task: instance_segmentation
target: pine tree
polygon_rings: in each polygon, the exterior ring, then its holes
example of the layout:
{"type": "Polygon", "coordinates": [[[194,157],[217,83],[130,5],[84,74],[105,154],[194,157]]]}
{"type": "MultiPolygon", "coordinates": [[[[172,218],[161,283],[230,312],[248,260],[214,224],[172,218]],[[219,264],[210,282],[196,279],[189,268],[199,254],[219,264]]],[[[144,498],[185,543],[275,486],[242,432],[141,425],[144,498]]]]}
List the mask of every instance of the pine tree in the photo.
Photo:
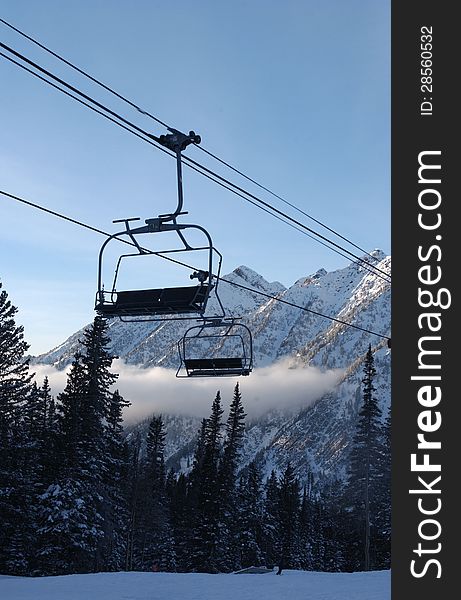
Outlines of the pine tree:
{"type": "Polygon", "coordinates": [[[279,482],[279,508],[278,512],[279,516],[280,554],[278,563],[283,565],[283,568],[299,568],[299,527],[300,485],[292,466],[289,462],[279,482]]]}
{"type": "Polygon", "coordinates": [[[128,521],[125,542],[125,570],[128,571],[135,569],[136,557],[136,536],[138,520],[138,509],[140,505],[141,485],[142,478],[141,457],[141,437],[138,431],[127,444],[128,456],[128,467],[126,483],[128,507],[128,521]]]}
{"type": "Polygon", "coordinates": [[[258,566],[264,564],[264,554],[261,547],[263,543],[263,509],[262,486],[262,477],[257,465],[254,461],[249,464],[247,469],[241,475],[238,488],[238,492],[235,515],[235,526],[233,530],[233,534],[235,538],[235,544],[238,549],[238,562],[235,568],[243,568],[253,566],[258,566]]]}
{"type": "Polygon", "coordinates": [[[264,516],[263,543],[263,548],[266,564],[270,569],[276,564],[280,557],[281,552],[281,548],[279,528],[279,483],[276,473],[273,469],[265,485],[264,516]]]}
{"type": "Polygon", "coordinates": [[[83,352],[75,354],[65,390],[58,396],[58,416],[59,432],[57,438],[57,452],[60,459],[54,480],[40,497],[39,517],[40,555],[44,571],[48,573],[71,573],[97,571],[103,566],[104,506],[107,476],[107,454],[106,421],[112,396],[109,388],[118,377],[109,371],[113,359],[108,350],[107,323],[98,316],[86,331],[82,342],[83,352]]]}
{"type": "Polygon", "coordinates": [[[382,476],[381,469],[381,462],[382,444],[380,419],[381,413],[377,400],[374,394],[376,390],[373,383],[376,372],[374,365],[374,358],[370,345],[365,357],[362,384],[363,402],[358,417],[358,421],[355,435],[353,439],[350,461],[348,484],[346,490],[346,502],[356,532],[351,534],[355,539],[358,552],[357,563],[353,567],[361,567],[365,570],[370,570],[372,563],[372,546],[375,535],[374,522],[376,515],[376,506],[379,481],[382,476]]]}
{"type": "Polygon", "coordinates": [[[55,471],[55,450],[56,420],[54,400],[52,396],[48,378],[46,376],[40,389],[34,380],[27,403],[23,408],[23,417],[29,443],[28,448],[29,459],[36,474],[36,490],[41,489],[49,482],[50,478],[55,471]]]}
{"type": "Polygon", "coordinates": [[[106,453],[104,521],[103,561],[105,570],[120,570],[124,568],[126,553],[126,543],[129,519],[129,494],[127,486],[128,474],[129,453],[127,444],[123,436],[123,409],[131,404],[124,399],[116,389],[109,401],[106,420],[106,453]]]}
{"type": "Polygon", "coordinates": [[[380,465],[381,477],[378,482],[377,491],[377,505],[375,522],[376,540],[377,567],[381,569],[390,569],[391,523],[391,408],[389,407],[388,415],[381,429],[382,447],[380,465]]]}
{"type": "Polygon", "coordinates": [[[100,477],[106,468],[105,459],[105,422],[113,396],[110,389],[119,376],[109,371],[114,357],[108,350],[110,340],[107,334],[108,325],[106,321],[100,317],[96,317],[91,327],[84,332],[83,346],[85,351],[82,357],[82,364],[85,375],[85,398],[81,408],[83,413],[82,426],[82,442],[85,449],[85,453],[89,459],[85,466],[90,479],[100,477]]]}
{"type": "Polygon", "coordinates": [[[219,527],[220,505],[218,470],[220,455],[220,448],[223,408],[222,410],[220,392],[218,391],[213,403],[210,417],[205,422],[205,441],[203,451],[203,456],[199,479],[195,481],[197,498],[197,506],[196,523],[192,542],[193,546],[190,565],[193,570],[201,572],[219,572],[221,566],[218,556],[218,548],[220,541],[220,531],[219,527]]]}
{"type": "Polygon", "coordinates": [[[146,470],[153,490],[159,490],[164,488],[165,482],[165,470],[164,459],[165,439],[166,435],[162,415],[153,417],[150,423],[146,443],[146,470]]]}
{"type": "Polygon", "coordinates": [[[171,470],[167,477],[166,489],[169,502],[170,517],[176,558],[176,570],[180,572],[184,572],[188,570],[189,564],[189,556],[194,519],[193,507],[190,502],[190,498],[188,495],[188,478],[184,473],[180,473],[177,477],[171,470]]]}
{"type": "Polygon", "coordinates": [[[333,480],[323,486],[322,492],[317,501],[322,504],[319,525],[323,542],[322,564],[323,562],[322,570],[333,572],[345,570],[346,563],[348,534],[345,525],[347,522],[342,502],[342,497],[344,492],[341,481],[333,480]]]}
{"type": "Polygon", "coordinates": [[[185,509],[188,514],[188,522],[186,526],[187,536],[181,540],[185,544],[185,548],[181,548],[182,544],[178,532],[176,535],[176,545],[184,571],[196,571],[199,566],[199,558],[196,551],[200,549],[199,527],[202,512],[201,507],[201,494],[202,482],[204,477],[203,473],[208,420],[203,418],[198,433],[196,447],[191,471],[186,480],[186,505],[185,509]]]}
{"type": "Polygon", "coordinates": [[[15,425],[17,421],[18,410],[25,402],[31,390],[31,384],[32,376],[29,372],[29,360],[24,358],[29,346],[24,340],[24,330],[22,326],[17,326],[14,318],[18,309],[12,305],[5,290],[2,290],[2,285],[0,281],[0,440],[2,449],[7,448],[13,436],[15,425]]]}
{"type": "Polygon", "coordinates": [[[165,431],[162,416],[154,416],[150,421],[146,444],[146,453],[142,469],[142,479],[140,484],[139,505],[137,510],[138,518],[136,563],[139,569],[144,570],[156,569],[170,571],[175,569],[175,562],[174,544],[171,532],[170,514],[167,501],[165,467],[164,463],[165,431]]]}
{"type": "Polygon", "coordinates": [[[314,528],[313,511],[312,500],[308,491],[308,487],[304,484],[299,515],[299,528],[300,546],[299,551],[300,565],[303,570],[314,570],[313,550],[314,528]]]}
{"type": "Polygon", "coordinates": [[[82,442],[83,430],[83,421],[85,413],[83,408],[86,397],[86,376],[82,360],[82,352],[77,352],[74,357],[64,390],[57,398],[57,416],[59,436],[58,447],[59,462],[57,466],[56,477],[77,477],[84,459],[85,447],[82,442]]]}
{"type": "Polygon", "coordinates": [[[245,426],[244,422],[246,416],[242,402],[242,398],[238,382],[234,389],[234,393],[232,402],[230,406],[229,414],[226,425],[226,437],[223,448],[223,455],[220,467],[221,480],[226,488],[231,489],[235,486],[236,474],[238,467],[239,457],[243,441],[243,437],[245,426]]]}
{"type": "Polygon", "coordinates": [[[325,506],[320,494],[314,499],[312,501],[312,540],[312,548],[313,570],[316,571],[327,571],[327,547],[329,541],[324,527],[325,517],[325,506]]]}
{"type": "Polygon", "coordinates": [[[226,437],[224,442],[222,458],[219,467],[219,483],[220,511],[219,518],[220,540],[217,559],[218,568],[222,571],[230,571],[238,567],[238,562],[239,547],[233,542],[236,540],[238,524],[237,512],[238,508],[238,498],[236,486],[237,473],[245,426],[244,421],[246,417],[238,382],[234,389],[233,399],[231,403],[228,418],[226,424],[226,437]]]}
{"type": "Polygon", "coordinates": [[[30,497],[30,490],[33,485],[33,473],[29,472],[30,463],[27,459],[27,449],[30,445],[24,414],[26,404],[34,392],[31,383],[32,376],[29,372],[29,365],[25,355],[29,345],[23,339],[23,327],[15,324],[16,307],[12,305],[0,281],[0,520],[2,524],[0,531],[0,572],[12,574],[25,574],[28,570],[28,542],[30,509],[28,501],[30,497]]]}
{"type": "Polygon", "coordinates": [[[189,488],[190,486],[189,496],[194,505],[197,505],[198,500],[195,496],[197,495],[202,477],[204,459],[206,442],[206,434],[208,426],[208,422],[207,419],[202,419],[200,429],[197,436],[197,442],[191,472],[189,478],[189,488]]]}
{"type": "MultiPolygon", "coordinates": [[[[93,519],[88,523],[88,511],[92,509],[93,499],[81,475],[81,468],[86,457],[82,440],[83,405],[85,396],[85,374],[81,359],[81,354],[77,353],[72,364],[65,389],[58,397],[58,416],[59,432],[57,442],[56,472],[49,485],[39,498],[39,504],[37,508],[39,525],[38,530],[38,561],[41,573],[54,575],[89,571],[88,554],[93,555],[96,549],[96,543],[93,538],[93,519]]],[[[95,530],[101,535],[100,522],[95,530]]]]}
{"type": "Polygon", "coordinates": [[[27,432],[28,443],[26,447],[25,458],[30,483],[28,491],[27,502],[28,510],[23,514],[27,519],[30,533],[28,539],[28,544],[30,552],[29,569],[29,574],[42,574],[40,555],[40,542],[36,532],[40,526],[39,510],[41,503],[41,497],[53,480],[56,469],[56,438],[57,432],[53,398],[47,377],[40,389],[34,381],[31,393],[24,408],[24,421],[27,432]]]}

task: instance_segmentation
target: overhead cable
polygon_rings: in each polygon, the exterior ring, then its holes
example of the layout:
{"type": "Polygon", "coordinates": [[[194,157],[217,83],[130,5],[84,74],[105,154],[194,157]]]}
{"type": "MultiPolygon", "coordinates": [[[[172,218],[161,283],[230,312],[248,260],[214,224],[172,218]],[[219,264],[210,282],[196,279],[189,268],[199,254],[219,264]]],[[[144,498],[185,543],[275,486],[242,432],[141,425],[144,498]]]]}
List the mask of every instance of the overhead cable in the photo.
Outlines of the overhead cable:
{"type": "MultiPolygon", "coordinates": [[[[389,341],[389,337],[371,330],[319,312],[293,303],[278,297],[227,279],[219,276],[219,281],[241,288],[269,299],[327,319],[364,332],[373,335],[380,337],[389,341]]],[[[11,199],[74,224],[105,236],[110,237],[109,233],[63,214],[27,200],[16,195],[0,190],[0,194],[11,199]]],[[[168,260],[192,270],[197,270],[192,266],[172,258],[166,256],[160,252],[156,252],[143,248],[141,249],[146,252],[168,260]]],[[[119,238],[114,238],[131,246],[137,246],[132,242],[119,238]]]]}
{"type": "MultiPolygon", "coordinates": [[[[175,156],[159,144],[160,138],[146,131],[73,86],[15,50],[0,41],[0,46],[56,82],[82,97],[86,101],[83,101],[54,84],[42,76],[1,52],[0,55],[56,89],[61,91],[70,97],[77,100],[82,104],[127,130],[169,155],[175,156]],[[91,107],[88,102],[94,104],[97,108],[91,107]],[[107,111],[107,116],[101,111],[107,111]]],[[[300,228],[312,234],[329,245],[328,248],[343,256],[345,255],[336,250],[337,248],[366,267],[385,276],[387,281],[391,278],[389,274],[331,240],[251,193],[187,156],[182,156],[183,160],[189,167],[219,184],[262,210],[267,209],[271,211],[272,216],[278,216],[283,217],[285,223],[289,225],[288,221],[300,228]]]]}
{"type": "MultiPolygon", "coordinates": [[[[170,126],[150,112],[144,109],[129,99],[62,56],[34,38],[0,17],[0,22],[23,37],[85,77],[141,113],[168,129],[171,130],[170,126]]],[[[241,171],[205,148],[201,145],[194,144],[197,148],[230,169],[265,191],[275,197],[343,240],[373,259],[376,260],[374,256],[348,238],[306,212],[241,171]]]]}

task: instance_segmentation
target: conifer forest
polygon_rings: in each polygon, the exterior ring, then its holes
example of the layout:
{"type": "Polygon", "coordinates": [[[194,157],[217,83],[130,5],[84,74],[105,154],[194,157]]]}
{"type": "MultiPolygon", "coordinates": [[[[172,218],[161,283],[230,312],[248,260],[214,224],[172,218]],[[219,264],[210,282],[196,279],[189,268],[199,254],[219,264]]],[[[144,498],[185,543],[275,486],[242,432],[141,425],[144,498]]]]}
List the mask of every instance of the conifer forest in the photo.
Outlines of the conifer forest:
{"type": "Polygon", "coordinates": [[[224,573],[252,566],[319,571],[349,571],[390,569],[390,415],[381,415],[373,382],[375,371],[371,347],[362,360],[361,406],[352,443],[347,478],[327,483],[312,475],[308,481],[300,481],[291,463],[282,471],[264,475],[257,460],[243,465],[241,450],[246,417],[244,395],[236,383],[228,412],[224,410],[219,390],[210,400],[209,416],[203,419],[197,434],[193,462],[187,471],[176,472],[165,467],[165,425],[161,414],[152,415],[146,439],[124,432],[123,412],[131,403],[117,391],[117,375],[112,372],[106,321],[98,316],[84,334],[80,351],[75,354],[64,390],[54,397],[48,380],[37,381],[27,358],[28,347],[22,327],[15,320],[17,310],[2,287],[0,290],[0,543],[0,573],[15,575],[56,575],[110,571],[153,571],[224,573]]]}

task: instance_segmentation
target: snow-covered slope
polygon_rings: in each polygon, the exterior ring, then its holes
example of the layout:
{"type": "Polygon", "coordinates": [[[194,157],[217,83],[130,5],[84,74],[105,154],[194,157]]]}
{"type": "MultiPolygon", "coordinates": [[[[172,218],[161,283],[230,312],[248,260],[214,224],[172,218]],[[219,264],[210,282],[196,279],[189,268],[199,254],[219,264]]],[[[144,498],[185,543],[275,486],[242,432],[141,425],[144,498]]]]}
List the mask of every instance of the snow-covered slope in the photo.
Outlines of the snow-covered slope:
{"type": "Polygon", "coordinates": [[[192,573],[105,573],[34,578],[12,577],[0,577],[0,597],[6,600],[172,600],[253,600],[258,597],[267,600],[281,600],[288,597],[292,600],[390,600],[390,571],[382,571],[359,573],[326,573],[295,571],[285,571],[278,578],[274,572],[265,574],[223,574],[215,575],[192,573]]]}

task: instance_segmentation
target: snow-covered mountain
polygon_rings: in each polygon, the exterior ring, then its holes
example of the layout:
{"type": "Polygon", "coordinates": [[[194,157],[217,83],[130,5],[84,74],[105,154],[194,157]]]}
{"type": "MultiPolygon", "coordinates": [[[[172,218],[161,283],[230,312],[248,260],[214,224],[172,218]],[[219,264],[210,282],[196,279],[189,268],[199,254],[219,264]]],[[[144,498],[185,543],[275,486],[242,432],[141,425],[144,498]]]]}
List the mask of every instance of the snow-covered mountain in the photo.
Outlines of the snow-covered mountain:
{"type": "MultiPolygon", "coordinates": [[[[228,275],[219,284],[219,295],[228,315],[238,317],[252,330],[255,368],[266,366],[283,357],[303,356],[303,363],[310,362],[322,347],[335,341],[338,351],[349,351],[351,344],[363,341],[365,346],[376,343],[378,339],[289,305],[295,304],[387,335],[389,331],[389,300],[390,286],[386,281],[362,267],[353,263],[346,268],[328,273],[322,269],[310,276],[300,279],[287,289],[278,282],[269,283],[264,278],[247,267],[241,266],[228,275]],[[285,304],[231,284],[232,282],[284,301],[285,304]]],[[[190,326],[190,321],[135,322],[126,324],[114,318],[110,323],[109,331],[112,352],[129,363],[146,367],[157,366],[176,368],[178,363],[177,342],[190,326]]],[[[84,331],[80,330],[67,339],[63,344],[33,360],[39,364],[51,364],[61,369],[70,363],[84,331]]],[[[376,266],[383,271],[390,270],[390,257],[385,257],[381,251],[373,251],[373,255],[379,260],[376,266]]],[[[348,366],[328,349],[328,361],[324,356],[323,363],[332,366],[348,366]]],[[[219,310],[213,293],[209,305],[209,311],[212,315],[219,310]]]]}
{"type": "MultiPolygon", "coordinates": [[[[112,352],[130,364],[141,365],[145,367],[154,366],[177,368],[178,364],[177,342],[194,321],[180,321],[168,319],[161,322],[139,322],[125,323],[115,319],[110,322],[109,331],[112,352]]],[[[222,280],[219,284],[219,297],[226,310],[226,316],[243,316],[242,322],[249,324],[252,316],[264,305],[266,298],[256,293],[235,286],[222,280]]],[[[282,294],[286,291],[283,285],[277,282],[269,283],[262,276],[242,265],[224,278],[230,282],[273,296],[282,294]]],[[[83,329],[68,338],[64,343],[47,353],[36,358],[34,362],[44,364],[51,364],[59,368],[63,368],[70,363],[82,337],[83,329]]],[[[212,292],[207,309],[207,314],[219,314],[219,309],[215,293],[212,292]]],[[[262,361],[257,356],[256,365],[261,365],[262,361]]]]}
{"type": "MultiPolygon", "coordinates": [[[[390,283],[382,276],[371,272],[358,263],[352,263],[345,268],[331,272],[320,269],[312,275],[300,279],[287,289],[278,282],[270,283],[248,267],[242,266],[223,278],[229,281],[284,301],[284,303],[230,284],[225,281],[219,282],[219,295],[228,315],[240,316],[253,333],[254,368],[270,366],[280,359],[286,359],[287,367],[301,369],[307,366],[316,366],[323,369],[340,368],[344,374],[334,390],[310,405],[296,411],[283,409],[283,398],[280,398],[280,408],[264,415],[247,426],[244,454],[246,462],[256,458],[267,474],[273,468],[282,469],[289,460],[303,479],[310,472],[335,477],[344,473],[350,443],[361,398],[362,360],[370,343],[374,351],[377,374],[375,384],[384,419],[390,402],[390,352],[385,339],[345,325],[342,321],[390,337],[390,283]],[[299,309],[292,304],[334,317],[336,322],[299,309]]],[[[131,364],[146,367],[159,366],[174,368],[178,366],[177,343],[191,323],[171,320],[162,322],[124,323],[112,319],[109,330],[113,353],[131,364]]],[[[167,458],[173,467],[187,469],[193,447],[193,439],[199,424],[199,420],[176,416],[170,418],[170,442],[167,448],[167,458]]],[[[63,369],[70,362],[82,335],[80,330],[58,347],[35,359],[36,363],[49,364],[63,369]]],[[[391,258],[377,249],[373,253],[378,270],[390,273],[391,258]]],[[[212,297],[210,311],[216,310],[216,300],[212,297]]],[[[210,349],[210,355],[217,351],[218,341],[210,349]]],[[[139,424],[139,430],[144,431],[147,424],[139,424]]]]}

